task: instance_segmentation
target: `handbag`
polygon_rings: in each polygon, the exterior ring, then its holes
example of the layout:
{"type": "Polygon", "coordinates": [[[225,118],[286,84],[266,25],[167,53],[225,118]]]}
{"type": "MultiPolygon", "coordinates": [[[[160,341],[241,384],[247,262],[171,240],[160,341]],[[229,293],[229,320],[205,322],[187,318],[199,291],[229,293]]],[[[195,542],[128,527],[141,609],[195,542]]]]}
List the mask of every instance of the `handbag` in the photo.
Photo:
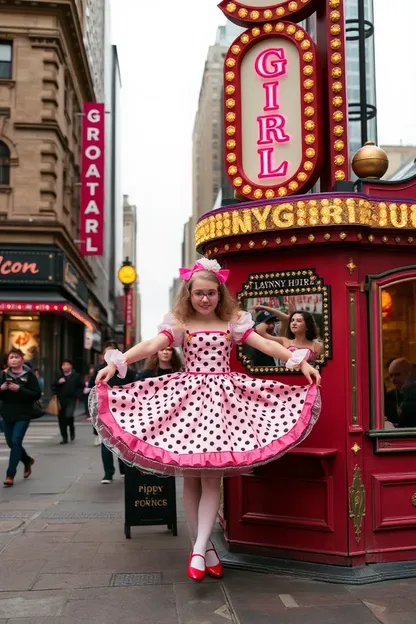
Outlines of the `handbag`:
{"type": "Polygon", "coordinates": [[[31,418],[32,420],[40,418],[46,414],[45,410],[43,407],[41,400],[36,400],[33,405],[31,418]]]}
{"type": "Polygon", "coordinates": [[[46,408],[46,413],[54,416],[58,416],[59,413],[61,408],[60,403],[57,396],[53,395],[49,402],[47,407],[46,408]]]}

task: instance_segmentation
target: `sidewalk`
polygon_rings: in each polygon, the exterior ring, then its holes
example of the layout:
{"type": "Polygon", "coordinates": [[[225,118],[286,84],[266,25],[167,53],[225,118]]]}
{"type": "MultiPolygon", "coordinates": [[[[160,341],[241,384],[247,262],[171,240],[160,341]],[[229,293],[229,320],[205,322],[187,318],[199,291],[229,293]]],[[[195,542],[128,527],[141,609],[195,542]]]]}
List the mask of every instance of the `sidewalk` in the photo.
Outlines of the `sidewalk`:
{"type": "Polygon", "coordinates": [[[58,446],[59,438],[47,442],[38,452],[33,477],[25,483],[19,477],[14,488],[0,491],[0,624],[176,624],[223,624],[228,621],[238,624],[410,624],[416,622],[416,580],[353,588],[275,576],[226,569],[223,582],[208,578],[200,585],[187,580],[186,569],[190,540],[181,504],[181,481],[178,479],[179,536],[174,538],[164,527],[132,527],[132,540],[124,539],[123,483],[119,476],[112,485],[101,485],[100,451],[94,446],[90,424],[78,424],[76,443],[63,448],[58,446]]]}

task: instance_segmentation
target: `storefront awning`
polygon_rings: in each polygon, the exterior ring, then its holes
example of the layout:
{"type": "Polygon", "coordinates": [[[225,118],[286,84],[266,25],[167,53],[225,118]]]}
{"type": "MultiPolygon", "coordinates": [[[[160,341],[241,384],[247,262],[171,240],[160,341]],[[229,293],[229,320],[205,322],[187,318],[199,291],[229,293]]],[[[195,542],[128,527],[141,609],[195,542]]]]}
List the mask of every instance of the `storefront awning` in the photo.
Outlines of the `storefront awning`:
{"type": "Polygon", "coordinates": [[[0,293],[0,312],[13,313],[28,313],[40,313],[44,312],[51,313],[60,313],[69,314],[87,327],[92,330],[96,329],[95,323],[85,314],[58,293],[40,292],[35,294],[32,292],[18,292],[2,290],[0,293]]]}

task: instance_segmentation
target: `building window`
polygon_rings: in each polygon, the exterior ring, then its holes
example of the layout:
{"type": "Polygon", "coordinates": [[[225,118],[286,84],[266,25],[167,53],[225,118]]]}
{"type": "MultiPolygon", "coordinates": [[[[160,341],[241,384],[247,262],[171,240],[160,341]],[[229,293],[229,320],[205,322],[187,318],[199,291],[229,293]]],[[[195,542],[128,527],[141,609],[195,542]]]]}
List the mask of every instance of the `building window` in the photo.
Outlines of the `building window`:
{"type": "Polygon", "coordinates": [[[0,185],[10,185],[10,151],[8,147],[4,142],[0,141],[0,185]]]}
{"type": "Polygon", "coordinates": [[[10,79],[12,76],[12,42],[0,42],[0,79],[10,79]]]}

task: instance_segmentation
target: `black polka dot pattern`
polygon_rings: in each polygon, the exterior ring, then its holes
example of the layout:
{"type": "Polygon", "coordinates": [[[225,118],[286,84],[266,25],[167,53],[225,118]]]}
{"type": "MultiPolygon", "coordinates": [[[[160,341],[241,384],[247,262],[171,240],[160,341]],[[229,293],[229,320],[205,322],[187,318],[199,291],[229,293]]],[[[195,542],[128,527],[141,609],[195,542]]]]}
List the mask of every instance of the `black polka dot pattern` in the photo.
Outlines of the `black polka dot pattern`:
{"type": "MultiPolygon", "coordinates": [[[[140,441],[143,454],[152,458],[155,452],[165,452],[176,457],[180,464],[183,455],[185,468],[190,456],[205,454],[211,468],[214,460],[218,467],[229,461],[231,452],[234,462],[247,461],[247,452],[252,454],[254,464],[261,455],[262,449],[287,438],[286,446],[291,446],[303,437],[310,423],[312,406],[308,398],[309,387],[287,386],[278,381],[253,379],[244,374],[230,373],[229,360],[232,347],[231,334],[219,332],[200,332],[192,334],[186,332],[183,347],[186,365],[186,372],[172,374],[135,383],[125,387],[108,389],[108,412],[122,430],[140,441]],[[149,450],[143,452],[143,445],[149,450]]],[[[126,435],[125,442],[132,446],[130,437],[126,435]]]]}

